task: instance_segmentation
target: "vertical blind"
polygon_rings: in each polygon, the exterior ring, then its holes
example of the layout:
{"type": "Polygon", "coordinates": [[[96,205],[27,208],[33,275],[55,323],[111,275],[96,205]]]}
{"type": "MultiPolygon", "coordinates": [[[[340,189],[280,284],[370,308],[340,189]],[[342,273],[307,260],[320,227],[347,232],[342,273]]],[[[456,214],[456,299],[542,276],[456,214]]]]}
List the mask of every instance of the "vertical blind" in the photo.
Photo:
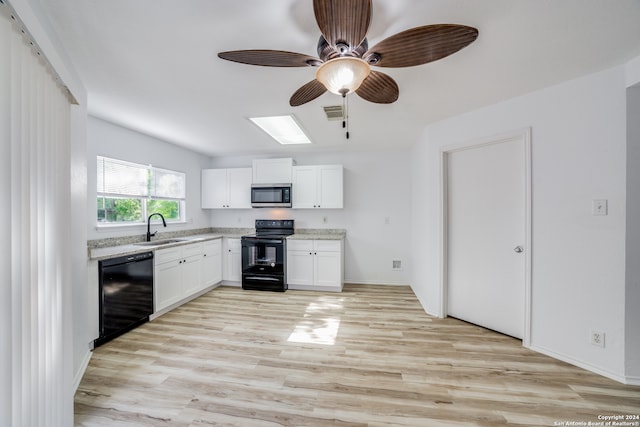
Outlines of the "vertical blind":
{"type": "Polygon", "coordinates": [[[0,426],[71,426],[73,413],[72,378],[67,378],[72,371],[69,349],[64,348],[72,329],[69,306],[70,266],[68,261],[70,224],[70,105],[66,92],[11,16],[8,6],[0,2],[0,131],[1,145],[0,158],[0,188],[2,199],[0,206],[0,255],[1,260],[0,282],[0,426]]]}

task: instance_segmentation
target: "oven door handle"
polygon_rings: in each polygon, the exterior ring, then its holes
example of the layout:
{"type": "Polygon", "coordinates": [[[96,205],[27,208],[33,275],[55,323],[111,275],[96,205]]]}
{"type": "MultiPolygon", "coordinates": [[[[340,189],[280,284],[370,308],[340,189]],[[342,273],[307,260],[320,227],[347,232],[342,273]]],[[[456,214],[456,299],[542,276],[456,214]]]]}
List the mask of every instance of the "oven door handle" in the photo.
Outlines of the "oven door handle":
{"type": "Polygon", "coordinates": [[[245,278],[249,280],[264,281],[274,281],[279,282],[280,280],[280,279],[269,277],[252,276],[248,276],[245,278]]]}
{"type": "Polygon", "coordinates": [[[283,240],[276,240],[258,239],[254,239],[253,238],[249,239],[243,240],[243,243],[258,244],[281,244],[283,240]]]}

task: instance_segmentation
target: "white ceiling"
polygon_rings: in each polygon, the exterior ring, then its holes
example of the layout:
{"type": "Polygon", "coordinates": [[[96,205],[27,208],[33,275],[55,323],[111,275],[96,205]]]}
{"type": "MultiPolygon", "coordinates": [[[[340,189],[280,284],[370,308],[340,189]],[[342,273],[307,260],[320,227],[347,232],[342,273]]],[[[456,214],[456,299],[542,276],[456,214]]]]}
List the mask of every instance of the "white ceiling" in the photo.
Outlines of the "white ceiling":
{"type": "Polygon", "coordinates": [[[401,98],[392,105],[371,104],[354,95],[349,97],[351,139],[345,140],[340,122],[327,122],[322,107],[341,104],[341,97],[328,93],[302,107],[290,107],[288,101],[296,89],[314,78],[315,68],[278,68],[244,65],[218,59],[217,52],[228,50],[255,49],[286,50],[316,56],[316,44],[320,34],[314,19],[311,0],[30,0],[41,7],[67,51],[89,93],[89,114],[212,156],[266,153],[324,151],[407,147],[415,142],[426,124],[589,73],[619,65],[640,54],[640,0],[373,0],[373,22],[368,34],[369,46],[404,29],[428,24],[455,23],[478,27],[479,37],[473,44],[448,58],[422,66],[399,69],[380,69],[398,81],[401,98]],[[294,113],[315,143],[309,146],[282,148],[251,123],[246,117],[294,113]]]}

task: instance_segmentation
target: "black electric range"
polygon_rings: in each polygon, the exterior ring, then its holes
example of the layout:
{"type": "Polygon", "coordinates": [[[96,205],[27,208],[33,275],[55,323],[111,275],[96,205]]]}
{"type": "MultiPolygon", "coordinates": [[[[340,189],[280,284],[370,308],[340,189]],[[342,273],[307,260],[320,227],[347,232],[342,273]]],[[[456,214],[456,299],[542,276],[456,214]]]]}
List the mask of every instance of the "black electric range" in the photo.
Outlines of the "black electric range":
{"type": "Polygon", "coordinates": [[[286,273],[286,238],[294,233],[294,220],[259,220],[255,221],[256,234],[242,236],[241,240],[242,254],[242,288],[250,290],[278,291],[283,292],[287,290],[286,273]]]}

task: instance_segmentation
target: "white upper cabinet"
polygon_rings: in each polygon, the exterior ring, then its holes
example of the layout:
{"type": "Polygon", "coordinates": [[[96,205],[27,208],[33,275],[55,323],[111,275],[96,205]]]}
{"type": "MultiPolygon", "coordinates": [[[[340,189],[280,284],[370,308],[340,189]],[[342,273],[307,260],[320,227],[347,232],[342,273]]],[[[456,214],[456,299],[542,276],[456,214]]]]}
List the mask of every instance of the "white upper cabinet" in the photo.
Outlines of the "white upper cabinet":
{"type": "Polygon", "coordinates": [[[321,208],[330,209],[343,208],[343,165],[315,165],[313,166],[296,166],[292,168],[293,172],[292,187],[292,208],[321,208]]]}
{"type": "Polygon", "coordinates": [[[219,209],[226,208],[234,208],[238,209],[251,208],[251,194],[252,172],[252,168],[234,168],[230,169],[206,169],[202,170],[202,189],[201,208],[208,208],[219,209]]]}
{"type": "Polygon", "coordinates": [[[202,169],[201,188],[201,208],[222,208],[226,206],[228,200],[227,191],[227,169],[202,169]]]}
{"type": "Polygon", "coordinates": [[[292,195],[292,208],[317,208],[316,198],[317,199],[316,191],[317,192],[316,166],[297,166],[293,168],[292,195]]]}
{"type": "Polygon", "coordinates": [[[281,159],[261,159],[253,160],[253,184],[273,184],[292,183],[292,176],[293,158],[283,158],[281,159]]]}
{"type": "Polygon", "coordinates": [[[228,199],[228,208],[251,208],[251,183],[252,179],[251,168],[238,168],[234,169],[227,169],[228,199]]]}

